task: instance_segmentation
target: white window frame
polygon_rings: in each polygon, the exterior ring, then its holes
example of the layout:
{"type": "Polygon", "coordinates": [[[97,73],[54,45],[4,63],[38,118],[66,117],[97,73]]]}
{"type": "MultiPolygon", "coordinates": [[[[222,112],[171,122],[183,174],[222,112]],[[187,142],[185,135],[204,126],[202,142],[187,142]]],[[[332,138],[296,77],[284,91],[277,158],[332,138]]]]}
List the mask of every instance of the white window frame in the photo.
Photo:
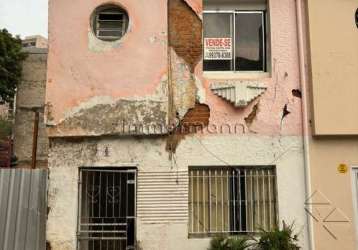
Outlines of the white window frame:
{"type": "Polygon", "coordinates": [[[352,196],[354,215],[355,233],[355,239],[358,246],[358,166],[352,166],[351,169],[351,174],[352,192],[352,196]]]}
{"type": "MultiPolygon", "coordinates": [[[[267,27],[268,23],[267,18],[268,13],[267,10],[203,10],[203,19],[205,14],[213,14],[224,13],[233,15],[233,19],[230,25],[232,30],[231,30],[233,42],[232,51],[233,55],[232,60],[233,70],[223,71],[209,71],[203,70],[204,74],[208,76],[212,75],[225,74],[243,74],[247,76],[247,78],[251,78],[250,75],[255,73],[257,78],[259,76],[268,77],[268,58],[267,43],[269,40],[267,34],[267,27]],[[262,14],[263,32],[263,66],[264,70],[260,71],[249,71],[251,70],[242,71],[236,70],[236,14],[243,14],[241,13],[252,14],[262,14]]],[[[204,38],[204,26],[203,29],[203,40],[204,38]]]]}

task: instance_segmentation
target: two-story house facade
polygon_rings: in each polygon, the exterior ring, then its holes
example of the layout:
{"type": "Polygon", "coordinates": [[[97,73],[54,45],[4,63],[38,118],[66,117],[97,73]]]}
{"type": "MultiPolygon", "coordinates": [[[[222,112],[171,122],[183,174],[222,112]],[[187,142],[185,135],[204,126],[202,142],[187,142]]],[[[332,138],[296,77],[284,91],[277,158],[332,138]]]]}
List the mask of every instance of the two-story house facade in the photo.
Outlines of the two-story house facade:
{"type": "Polygon", "coordinates": [[[270,230],[283,223],[295,223],[302,249],[309,249],[308,217],[304,208],[307,195],[306,171],[304,151],[301,86],[301,66],[299,54],[299,20],[295,1],[279,0],[168,0],[91,0],[85,1],[49,0],[49,48],[46,93],[46,111],[45,120],[50,141],[48,162],[49,170],[47,240],[52,250],[101,249],[207,249],[211,237],[220,234],[241,235],[256,233],[261,229],[270,230]]]}

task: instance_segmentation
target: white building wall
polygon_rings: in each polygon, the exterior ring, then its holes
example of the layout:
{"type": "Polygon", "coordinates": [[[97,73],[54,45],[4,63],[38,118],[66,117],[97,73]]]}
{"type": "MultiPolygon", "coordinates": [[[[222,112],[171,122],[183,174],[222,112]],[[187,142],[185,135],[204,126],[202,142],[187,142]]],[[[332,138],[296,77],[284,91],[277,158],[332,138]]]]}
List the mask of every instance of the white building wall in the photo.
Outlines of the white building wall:
{"type": "MultiPolygon", "coordinates": [[[[304,210],[305,196],[304,169],[302,137],[294,136],[271,137],[267,136],[199,135],[189,135],[180,142],[173,159],[169,161],[169,155],[166,150],[166,138],[136,138],[128,137],[113,139],[90,140],[74,141],[54,140],[50,149],[49,164],[50,168],[48,205],[49,209],[47,228],[47,238],[53,250],[76,250],[78,175],[78,168],[83,166],[104,167],[124,167],[132,165],[138,166],[138,177],[144,172],[168,172],[172,174],[179,170],[182,174],[188,171],[188,166],[263,165],[276,165],[278,191],[279,219],[290,223],[294,222],[296,230],[300,236],[300,244],[303,250],[308,249],[307,239],[306,215],[304,210]],[[109,154],[105,155],[106,147],[109,154]]],[[[141,218],[145,211],[142,207],[138,211],[137,230],[137,238],[140,249],[149,250],[177,250],[188,249],[203,250],[207,248],[211,239],[188,239],[188,220],[184,218],[183,220],[169,219],[159,223],[141,218]]],[[[142,184],[138,178],[138,189],[140,190],[142,184]]],[[[138,193],[138,206],[140,206],[140,193],[138,193]]],[[[176,219],[175,210],[172,215],[176,219]]],[[[183,202],[188,204],[188,200],[183,202]]]]}

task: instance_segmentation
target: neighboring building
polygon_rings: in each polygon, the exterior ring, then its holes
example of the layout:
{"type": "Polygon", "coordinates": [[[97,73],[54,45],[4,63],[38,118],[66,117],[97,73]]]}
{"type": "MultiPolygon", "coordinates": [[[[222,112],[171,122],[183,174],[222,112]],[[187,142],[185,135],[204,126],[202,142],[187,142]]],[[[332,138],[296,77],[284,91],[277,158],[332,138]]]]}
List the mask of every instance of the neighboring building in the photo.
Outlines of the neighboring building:
{"type": "Polygon", "coordinates": [[[36,122],[36,113],[39,113],[37,144],[37,156],[36,167],[43,168],[47,168],[48,140],[43,118],[44,112],[46,85],[47,59],[47,49],[39,48],[26,48],[25,50],[29,55],[23,63],[23,67],[21,84],[18,86],[16,96],[15,121],[13,129],[14,143],[14,153],[17,159],[17,167],[22,168],[30,168],[33,156],[34,138],[34,130],[36,122]]]}
{"type": "Polygon", "coordinates": [[[307,158],[310,169],[310,195],[307,201],[307,209],[312,213],[313,229],[313,249],[320,250],[333,250],[337,249],[352,250],[357,249],[358,243],[358,177],[357,173],[358,161],[358,31],[358,5],[356,0],[307,0],[308,18],[308,40],[310,49],[307,54],[307,61],[309,76],[307,80],[307,97],[311,97],[306,102],[308,114],[307,129],[311,132],[308,137],[308,145],[307,158]]]}
{"type": "Polygon", "coordinates": [[[257,232],[261,227],[269,231],[284,221],[295,224],[302,249],[309,249],[308,217],[304,207],[308,195],[306,191],[302,113],[300,62],[298,10],[294,1],[280,0],[271,1],[221,0],[140,0],[94,1],[49,0],[49,47],[47,76],[45,121],[50,141],[47,240],[52,250],[93,249],[193,249],[202,250],[207,249],[211,236],[222,234],[244,234],[257,232]]]}
{"type": "MultiPolygon", "coordinates": [[[[28,51],[30,54],[34,53],[32,49],[36,48],[47,49],[48,44],[47,39],[39,35],[34,35],[36,36],[29,36],[22,40],[22,45],[24,49],[24,51],[28,51]]],[[[0,118],[9,118],[9,114],[12,118],[13,108],[14,107],[9,107],[9,104],[5,103],[3,105],[0,99],[0,118]]],[[[29,73],[31,73],[31,71],[27,72],[24,72],[24,74],[29,73]]],[[[32,99],[32,96],[27,97],[32,99]]]]}
{"type": "Polygon", "coordinates": [[[32,164],[33,150],[36,143],[37,145],[36,160],[36,167],[43,168],[47,168],[48,148],[48,140],[44,123],[44,113],[46,86],[47,60],[47,39],[39,35],[29,36],[22,40],[23,49],[28,55],[23,64],[22,79],[21,83],[17,88],[15,106],[15,121],[13,129],[14,145],[14,154],[17,160],[17,168],[30,168],[32,164]],[[37,143],[34,138],[36,124],[38,124],[38,130],[37,143]],[[38,122],[35,114],[38,113],[38,122]]]}
{"type": "Polygon", "coordinates": [[[46,48],[48,47],[48,43],[47,39],[39,35],[34,35],[36,36],[29,36],[22,40],[22,44],[24,48],[46,48]]]}
{"type": "Polygon", "coordinates": [[[0,104],[0,119],[7,119],[9,115],[10,110],[9,105],[9,104],[3,102],[1,103],[0,104]]]}

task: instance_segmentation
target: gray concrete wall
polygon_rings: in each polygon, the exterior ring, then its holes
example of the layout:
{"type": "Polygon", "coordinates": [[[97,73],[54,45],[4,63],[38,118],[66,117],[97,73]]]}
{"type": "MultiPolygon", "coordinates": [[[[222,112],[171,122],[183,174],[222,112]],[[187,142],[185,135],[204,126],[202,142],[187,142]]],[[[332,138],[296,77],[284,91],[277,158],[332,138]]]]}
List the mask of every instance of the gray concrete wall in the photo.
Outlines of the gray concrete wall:
{"type": "Polygon", "coordinates": [[[47,49],[30,48],[26,50],[29,54],[23,65],[22,81],[18,88],[16,98],[16,109],[14,131],[14,152],[18,160],[18,167],[29,167],[31,163],[35,114],[35,110],[40,113],[37,159],[37,165],[40,167],[46,167],[47,165],[48,141],[43,120],[44,113],[46,80],[47,62],[47,49]]]}

